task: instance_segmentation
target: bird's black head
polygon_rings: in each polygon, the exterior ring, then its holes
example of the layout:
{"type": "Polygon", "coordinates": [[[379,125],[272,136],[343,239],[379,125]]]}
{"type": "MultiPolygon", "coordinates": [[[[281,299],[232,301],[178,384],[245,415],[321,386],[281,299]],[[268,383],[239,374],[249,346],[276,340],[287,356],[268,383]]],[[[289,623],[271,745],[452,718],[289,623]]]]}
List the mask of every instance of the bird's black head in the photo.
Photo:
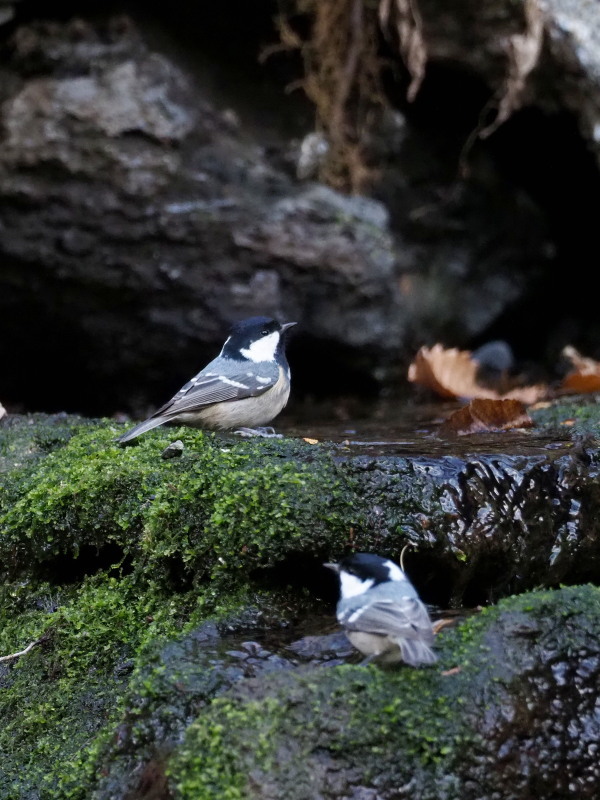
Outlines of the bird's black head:
{"type": "Polygon", "coordinates": [[[222,349],[222,355],[228,358],[258,362],[277,360],[278,361],[285,360],[283,335],[285,331],[297,323],[289,323],[281,324],[275,320],[267,317],[252,317],[234,324],[231,329],[230,334],[222,349]]]}
{"type": "Polygon", "coordinates": [[[402,580],[404,576],[400,568],[392,561],[374,554],[364,553],[357,553],[343,558],[339,565],[339,571],[347,572],[362,581],[372,580],[374,585],[385,582],[389,580],[402,580]]]}

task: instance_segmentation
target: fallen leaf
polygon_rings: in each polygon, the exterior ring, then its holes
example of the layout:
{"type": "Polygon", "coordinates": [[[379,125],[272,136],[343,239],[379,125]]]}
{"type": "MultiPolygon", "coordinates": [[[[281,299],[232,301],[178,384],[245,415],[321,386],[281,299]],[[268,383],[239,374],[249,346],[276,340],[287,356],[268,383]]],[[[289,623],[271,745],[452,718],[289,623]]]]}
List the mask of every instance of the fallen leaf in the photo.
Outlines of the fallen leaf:
{"type": "Polygon", "coordinates": [[[316,444],[320,441],[317,439],[305,437],[302,440],[310,444],[316,444]]]}
{"type": "Polygon", "coordinates": [[[441,674],[443,676],[449,676],[458,674],[462,671],[462,667],[461,666],[457,666],[448,670],[442,671],[441,674]]]}
{"type": "Polygon", "coordinates": [[[506,75],[497,96],[497,110],[495,119],[486,127],[479,131],[480,138],[487,138],[518,109],[522,106],[525,100],[530,74],[539,63],[544,42],[545,22],[544,13],[538,0],[524,0],[523,7],[524,29],[508,37],[505,44],[507,61],[506,75]]]}
{"type": "Polygon", "coordinates": [[[582,356],[572,345],[566,345],[562,351],[562,356],[563,356],[570,361],[575,371],[581,374],[600,374],[600,363],[597,361],[588,357],[582,356]]]}
{"type": "Polygon", "coordinates": [[[446,627],[451,626],[456,624],[456,619],[445,618],[436,621],[432,623],[433,632],[437,635],[439,631],[446,627]]]}
{"type": "Polygon", "coordinates": [[[509,399],[518,400],[527,405],[535,403],[547,394],[547,386],[541,385],[521,386],[502,393],[477,382],[477,374],[480,367],[479,363],[473,359],[470,351],[462,351],[455,348],[446,349],[439,343],[430,348],[421,346],[408,370],[408,380],[426,387],[446,399],[464,398],[469,399],[477,398],[494,400],[509,399]]]}
{"type": "Polygon", "coordinates": [[[564,377],[561,385],[561,389],[573,393],[581,394],[586,393],[594,393],[600,391],[600,375],[587,375],[574,373],[564,377]]]}
{"type": "Polygon", "coordinates": [[[473,381],[478,366],[472,361],[470,352],[444,348],[441,344],[436,344],[432,348],[421,347],[409,367],[407,380],[427,387],[446,399],[454,399],[461,396],[461,386],[470,386],[473,381]]]}
{"type": "Polygon", "coordinates": [[[412,0],[380,0],[379,10],[380,26],[385,31],[394,22],[398,39],[398,46],[411,78],[407,93],[407,98],[410,103],[415,99],[424,78],[427,59],[427,52],[423,35],[423,24],[417,3],[412,0]]]}
{"type": "Polygon", "coordinates": [[[500,400],[474,399],[467,405],[451,414],[438,430],[439,435],[444,436],[467,435],[477,433],[506,430],[533,426],[533,421],[526,412],[523,403],[517,400],[505,399],[500,400]]]}
{"type": "Polygon", "coordinates": [[[600,362],[590,358],[582,356],[574,347],[568,345],[563,348],[562,355],[571,362],[573,369],[567,374],[563,380],[560,389],[566,392],[577,393],[592,393],[600,391],[600,362]]]}
{"type": "Polygon", "coordinates": [[[552,406],[552,403],[549,401],[541,401],[539,402],[534,404],[531,408],[531,410],[542,410],[548,408],[552,406]]]}

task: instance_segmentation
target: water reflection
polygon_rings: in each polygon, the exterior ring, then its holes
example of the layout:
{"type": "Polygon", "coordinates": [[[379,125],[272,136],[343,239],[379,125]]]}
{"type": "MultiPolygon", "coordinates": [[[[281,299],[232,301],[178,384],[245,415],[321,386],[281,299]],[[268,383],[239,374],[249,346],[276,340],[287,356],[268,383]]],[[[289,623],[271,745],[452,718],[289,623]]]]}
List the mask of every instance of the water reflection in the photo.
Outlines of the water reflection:
{"type": "Polygon", "coordinates": [[[552,451],[568,451],[574,446],[567,430],[562,437],[556,430],[551,431],[535,428],[443,438],[438,435],[440,424],[461,405],[457,403],[438,403],[425,405],[401,405],[373,408],[370,413],[355,417],[336,420],[336,409],[316,406],[312,411],[282,415],[277,422],[277,431],[287,436],[336,443],[341,450],[349,453],[378,456],[406,456],[413,455],[438,456],[449,455],[467,457],[471,455],[494,454],[532,455],[552,451]]]}

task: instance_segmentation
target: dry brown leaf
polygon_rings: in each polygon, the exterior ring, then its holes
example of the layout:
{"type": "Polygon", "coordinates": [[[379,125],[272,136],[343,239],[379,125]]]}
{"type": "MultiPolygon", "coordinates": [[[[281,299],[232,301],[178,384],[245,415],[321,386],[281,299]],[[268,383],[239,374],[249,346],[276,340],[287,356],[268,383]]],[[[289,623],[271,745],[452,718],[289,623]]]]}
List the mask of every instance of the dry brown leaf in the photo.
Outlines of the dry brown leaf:
{"type": "Polygon", "coordinates": [[[528,77],[540,61],[544,35],[544,15],[539,0],[525,0],[523,7],[526,27],[523,33],[510,36],[507,42],[508,70],[500,93],[495,118],[492,123],[479,131],[480,138],[485,138],[490,135],[516,111],[522,106],[528,77]]]}
{"type": "Polygon", "coordinates": [[[458,674],[462,671],[462,667],[461,666],[457,666],[455,667],[441,672],[442,677],[443,676],[450,676],[458,674]]]}
{"type": "Polygon", "coordinates": [[[478,433],[506,430],[533,426],[533,421],[526,412],[523,403],[517,400],[507,399],[498,400],[482,399],[474,399],[466,406],[451,414],[449,418],[439,427],[438,434],[444,436],[467,435],[478,433]]]}
{"type": "Polygon", "coordinates": [[[411,103],[416,96],[424,78],[427,59],[427,52],[422,32],[422,21],[416,0],[381,0],[379,7],[379,17],[381,26],[384,31],[393,22],[396,28],[400,52],[411,77],[411,81],[407,91],[407,98],[411,103]]]}
{"type": "Polygon", "coordinates": [[[304,437],[303,436],[303,441],[305,441],[305,442],[313,445],[318,443],[319,440],[314,438],[304,437]]]}
{"type": "Polygon", "coordinates": [[[563,349],[561,354],[571,362],[574,370],[581,374],[594,375],[600,375],[600,362],[597,361],[588,357],[582,356],[576,348],[570,345],[566,345],[563,349]]]}
{"type": "Polygon", "coordinates": [[[459,398],[472,399],[476,398],[493,400],[508,399],[518,400],[527,405],[535,403],[547,394],[547,387],[543,385],[517,387],[501,394],[492,388],[478,384],[477,379],[479,364],[473,359],[470,351],[462,351],[455,348],[446,349],[439,343],[430,348],[421,347],[408,371],[408,380],[427,387],[445,399],[455,399],[459,398]]]}
{"type": "Polygon", "coordinates": [[[436,636],[444,627],[452,626],[456,624],[456,619],[452,618],[443,618],[432,623],[432,627],[433,631],[436,636]]]}
{"type": "Polygon", "coordinates": [[[414,360],[409,367],[408,374],[408,380],[422,385],[432,390],[437,394],[446,399],[455,399],[461,396],[469,396],[474,384],[477,365],[471,358],[471,353],[467,351],[461,351],[455,348],[447,349],[440,344],[436,344],[432,348],[422,347],[418,351],[414,360]],[[462,393],[466,388],[467,394],[462,393]]]}
{"type": "Polygon", "coordinates": [[[590,358],[582,356],[575,348],[569,345],[564,347],[562,351],[562,355],[571,362],[573,368],[571,372],[565,376],[561,384],[561,390],[576,393],[592,393],[600,391],[600,362],[590,358]]]}
{"type": "Polygon", "coordinates": [[[564,378],[561,385],[561,390],[579,394],[600,392],[600,375],[595,375],[572,373],[564,378]]]}

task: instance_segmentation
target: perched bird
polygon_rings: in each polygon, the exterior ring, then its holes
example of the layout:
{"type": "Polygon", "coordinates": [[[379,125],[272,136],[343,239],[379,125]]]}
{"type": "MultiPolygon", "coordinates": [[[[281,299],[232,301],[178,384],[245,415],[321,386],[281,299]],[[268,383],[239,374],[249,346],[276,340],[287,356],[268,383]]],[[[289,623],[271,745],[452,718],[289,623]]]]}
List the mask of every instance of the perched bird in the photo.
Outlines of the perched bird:
{"type": "Polygon", "coordinates": [[[295,322],[281,323],[266,317],[253,317],[234,324],[219,355],[185,385],[164,405],[150,417],[125,433],[117,441],[124,444],[145,432],[166,423],[170,423],[217,430],[237,429],[241,433],[247,435],[274,436],[274,432],[259,428],[274,419],[286,405],[290,391],[290,372],[284,350],[284,334],[295,322]]]}
{"type": "Polygon", "coordinates": [[[352,645],[367,657],[363,663],[373,661],[387,665],[403,661],[413,666],[435,663],[436,657],[431,648],[434,638],[431,621],[427,611],[402,569],[392,561],[373,554],[358,553],[343,559],[340,564],[324,564],[338,574],[340,585],[340,597],[336,610],[337,617],[352,645]]]}

